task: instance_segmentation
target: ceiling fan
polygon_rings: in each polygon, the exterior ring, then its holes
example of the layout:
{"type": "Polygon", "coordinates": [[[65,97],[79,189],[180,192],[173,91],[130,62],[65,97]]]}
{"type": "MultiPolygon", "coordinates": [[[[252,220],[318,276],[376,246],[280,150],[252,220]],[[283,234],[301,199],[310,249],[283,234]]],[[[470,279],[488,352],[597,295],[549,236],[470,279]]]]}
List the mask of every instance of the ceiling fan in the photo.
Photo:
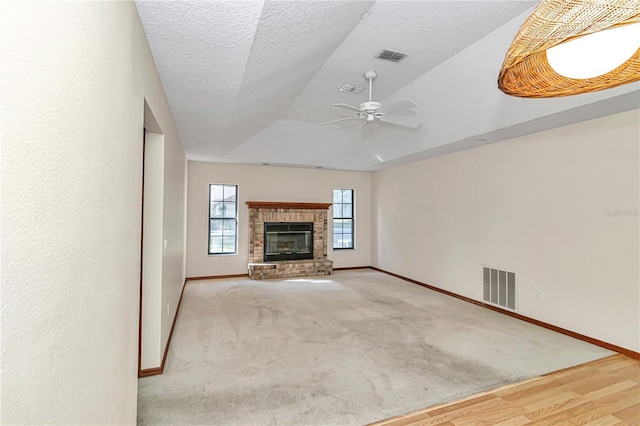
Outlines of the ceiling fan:
{"type": "Polygon", "coordinates": [[[377,71],[366,71],[363,76],[369,83],[369,99],[358,106],[352,106],[344,103],[332,104],[333,106],[358,112],[355,116],[346,117],[318,124],[325,125],[350,120],[356,120],[363,124],[362,131],[363,139],[369,139],[372,135],[374,123],[386,124],[411,129],[417,129],[422,125],[418,121],[398,116],[412,113],[416,113],[410,109],[419,106],[411,100],[404,100],[396,102],[383,109],[382,103],[372,100],[372,84],[377,75],[377,71]]]}

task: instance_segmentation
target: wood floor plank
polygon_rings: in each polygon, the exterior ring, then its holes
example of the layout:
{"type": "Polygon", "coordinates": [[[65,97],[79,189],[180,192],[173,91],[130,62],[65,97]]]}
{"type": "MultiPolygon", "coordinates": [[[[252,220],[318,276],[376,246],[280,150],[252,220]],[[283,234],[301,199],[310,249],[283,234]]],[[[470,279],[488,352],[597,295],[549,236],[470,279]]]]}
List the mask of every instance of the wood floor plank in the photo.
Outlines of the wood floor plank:
{"type": "Polygon", "coordinates": [[[564,403],[565,401],[579,397],[580,395],[571,390],[567,390],[563,387],[544,391],[514,400],[509,400],[510,404],[523,407],[528,411],[535,411],[550,405],[564,403]]]}
{"type": "Polygon", "coordinates": [[[640,384],[638,380],[640,373],[640,361],[619,354],[529,380],[490,391],[455,402],[421,410],[373,424],[379,426],[456,425],[507,425],[511,426],[532,425],[588,425],[593,426],[624,425],[633,425],[640,426],[640,384]]]}
{"type": "Polygon", "coordinates": [[[614,372],[622,368],[627,368],[629,367],[637,369],[640,368],[637,363],[634,359],[627,357],[622,356],[624,355],[616,355],[609,358],[613,358],[599,368],[600,370],[608,372],[614,372]]]}
{"type": "Polygon", "coordinates": [[[636,363],[613,369],[602,369],[607,373],[626,377],[637,382],[640,382],[640,364],[636,363]]]}
{"type": "Polygon", "coordinates": [[[623,380],[624,378],[617,377],[616,375],[608,375],[604,373],[599,373],[599,372],[591,376],[591,377],[583,379],[574,383],[570,385],[570,389],[579,394],[584,395],[598,390],[615,384],[620,382],[621,378],[623,380]]]}
{"type": "Polygon", "coordinates": [[[433,424],[443,425],[447,421],[445,417],[439,417],[443,414],[453,411],[458,411],[469,405],[474,405],[494,399],[493,395],[488,393],[484,394],[472,395],[455,401],[450,403],[439,404],[432,407],[393,417],[379,422],[373,423],[368,426],[384,426],[386,425],[401,426],[435,425],[433,424]],[[416,418],[422,418],[421,422],[416,423],[416,418]],[[440,418],[434,421],[434,417],[440,418]]]}
{"type": "Polygon", "coordinates": [[[621,423],[627,425],[640,425],[640,406],[637,405],[633,405],[624,410],[617,412],[613,413],[614,416],[621,420],[621,423]]]}
{"type": "Polygon", "coordinates": [[[639,394],[640,385],[632,380],[624,380],[613,384],[593,391],[586,394],[584,394],[585,398],[596,400],[601,403],[609,403],[611,399],[616,400],[627,395],[639,394]]]}
{"type": "Polygon", "coordinates": [[[575,393],[568,392],[559,396],[556,400],[552,397],[542,400],[537,403],[532,403],[524,407],[526,410],[525,417],[532,420],[543,418],[552,414],[571,409],[580,405],[586,401],[575,393]]]}
{"type": "Polygon", "coordinates": [[[495,399],[495,395],[488,393],[484,394],[458,401],[453,404],[448,404],[434,407],[433,409],[429,409],[429,413],[430,417],[436,417],[442,414],[448,413],[452,411],[457,411],[465,407],[473,405],[477,405],[483,402],[495,399]]]}
{"type": "Polygon", "coordinates": [[[494,426],[521,426],[528,425],[531,421],[522,415],[520,416],[514,417],[509,419],[503,420],[495,424],[494,426]]]}
{"type": "Polygon", "coordinates": [[[520,407],[515,407],[510,405],[505,402],[504,404],[491,409],[474,412],[473,415],[460,417],[452,421],[456,426],[489,425],[495,425],[496,423],[503,422],[508,419],[518,418],[522,415],[524,410],[520,407]]]}
{"type": "Polygon", "coordinates": [[[634,391],[634,393],[625,397],[622,395],[617,396],[612,396],[612,401],[607,404],[611,409],[614,414],[628,409],[633,408],[640,411],[640,393],[634,391]]]}
{"type": "Polygon", "coordinates": [[[545,416],[530,423],[533,426],[569,425],[575,426],[584,424],[604,417],[610,414],[609,408],[604,406],[600,406],[590,401],[584,401],[582,404],[545,416]]]}
{"type": "Polygon", "coordinates": [[[563,417],[565,412],[578,410],[580,407],[589,402],[581,397],[576,397],[565,401],[559,402],[549,405],[537,410],[525,413],[524,416],[528,418],[533,422],[539,420],[551,417],[563,417]]]}
{"type": "Polygon", "coordinates": [[[587,426],[609,426],[618,425],[621,421],[616,417],[612,415],[608,415],[598,419],[589,422],[584,425],[587,426]]]}
{"type": "Polygon", "coordinates": [[[429,415],[431,423],[427,423],[435,425],[442,421],[450,421],[457,425],[456,420],[460,418],[476,418],[483,413],[487,413],[493,410],[497,410],[507,405],[504,401],[498,398],[492,398],[474,405],[467,406],[434,416],[429,415]]]}

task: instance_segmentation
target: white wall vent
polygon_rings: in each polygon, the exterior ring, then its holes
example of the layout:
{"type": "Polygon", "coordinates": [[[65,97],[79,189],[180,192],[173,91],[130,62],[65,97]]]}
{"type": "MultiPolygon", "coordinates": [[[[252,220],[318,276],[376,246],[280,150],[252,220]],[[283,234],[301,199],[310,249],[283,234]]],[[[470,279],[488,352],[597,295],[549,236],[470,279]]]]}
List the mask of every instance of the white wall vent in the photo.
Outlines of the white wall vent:
{"type": "Polygon", "coordinates": [[[517,292],[515,274],[516,273],[490,267],[483,267],[483,301],[497,306],[516,311],[517,292]]]}
{"type": "Polygon", "coordinates": [[[405,53],[400,52],[388,49],[385,49],[379,53],[377,57],[377,58],[381,59],[390,60],[388,61],[398,62],[407,56],[407,54],[405,53]]]}

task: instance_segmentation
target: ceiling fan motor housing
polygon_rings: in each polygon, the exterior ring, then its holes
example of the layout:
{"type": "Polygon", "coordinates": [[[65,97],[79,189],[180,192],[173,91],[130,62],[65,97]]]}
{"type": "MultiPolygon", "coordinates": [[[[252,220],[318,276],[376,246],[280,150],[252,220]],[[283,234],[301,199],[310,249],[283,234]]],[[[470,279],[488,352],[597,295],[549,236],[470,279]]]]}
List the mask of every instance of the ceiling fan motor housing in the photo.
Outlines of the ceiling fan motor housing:
{"type": "Polygon", "coordinates": [[[367,101],[360,104],[359,107],[362,111],[368,114],[372,114],[376,112],[380,109],[382,105],[380,102],[372,101],[367,101]]]}

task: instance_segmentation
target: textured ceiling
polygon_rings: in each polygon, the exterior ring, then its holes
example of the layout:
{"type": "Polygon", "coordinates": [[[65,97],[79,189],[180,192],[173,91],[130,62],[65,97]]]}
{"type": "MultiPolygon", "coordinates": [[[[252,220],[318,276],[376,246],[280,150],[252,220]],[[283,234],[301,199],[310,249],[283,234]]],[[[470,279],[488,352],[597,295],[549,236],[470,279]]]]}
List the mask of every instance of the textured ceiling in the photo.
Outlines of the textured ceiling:
{"type": "Polygon", "coordinates": [[[530,100],[508,97],[497,90],[497,74],[508,45],[535,2],[525,1],[140,1],[136,2],[188,159],[243,163],[260,163],[356,170],[374,170],[406,161],[449,152],[628,109],[638,107],[638,84],[605,92],[562,99],[530,100]],[[315,124],[349,115],[330,105],[334,103],[357,105],[368,97],[366,91],[358,95],[337,92],[344,82],[367,87],[362,73],[370,68],[379,72],[374,84],[374,99],[388,103],[408,97],[419,104],[414,117],[424,124],[418,131],[375,126],[373,139],[362,140],[360,123],[319,126],[315,124]],[[374,57],[385,47],[410,54],[402,61],[396,64],[374,57]]]}

